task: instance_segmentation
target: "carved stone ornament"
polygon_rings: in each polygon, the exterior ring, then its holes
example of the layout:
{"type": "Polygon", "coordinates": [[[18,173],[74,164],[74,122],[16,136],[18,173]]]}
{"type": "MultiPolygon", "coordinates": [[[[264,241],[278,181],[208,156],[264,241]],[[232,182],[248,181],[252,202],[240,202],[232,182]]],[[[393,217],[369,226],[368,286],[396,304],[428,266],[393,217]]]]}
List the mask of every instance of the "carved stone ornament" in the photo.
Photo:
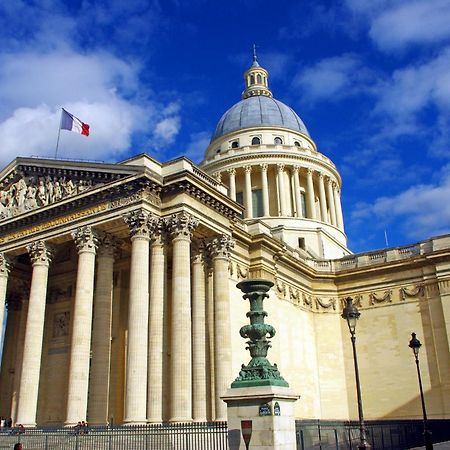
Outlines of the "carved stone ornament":
{"type": "Polygon", "coordinates": [[[42,265],[49,265],[53,256],[53,251],[50,246],[47,245],[44,241],[40,240],[41,241],[36,241],[26,246],[27,250],[29,254],[33,265],[39,264],[42,265]]]}
{"type": "Polygon", "coordinates": [[[103,232],[97,232],[98,242],[98,252],[99,256],[103,256],[114,257],[116,254],[120,246],[120,241],[113,235],[109,233],[103,232]]]}
{"type": "Polygon", "coordinates": [[[312,308],[312,305],[313,301],[312,296],[308,295],[305,293],[303,293],[303,304],[312,308]]]}
{"type": "Polygon", "coordinates": [[[160,245],[164,245],[166,241],[167,237],[167,219],[151,216],[149,219],[149,224],[150,236],[152,244],[160,245]]]}
{"type": "Polygon", "coordinates": [[[69,335],[70,315],[70,311],[62,312],[54,314],[53,327],[53,338],[64,337],[69,335]]]}
{"type": "Polygon", "coordinates": [[[91,252],[95,253],[97,248],[99,239],[96,232],[90,226],[86,226],[78,229],[71,233],[76,245],[78,252],[91,252]]]}
{"type": "Polygon", "coordinates": [[[419,284],[409,289],[405,287],[400,288],[400,296],[401,300],[406,300],[407,297],[423,297],[425,293],[425,285],[423,284],[419,284]]]}
{"type": "Polygon", "coordinates": [[[150,237],[150,226],[149,222],[150,214],[146,211],[142,209],[138,209],[127,214],[122,217],[130,229],[131,238],[136,237],[150,237]]]}
{"type": "Polygon", "coordinates": [[[248,387],[253,386],[289,386],[280,373],[276,364],[271,364],[266,357],[271,344],[267,337],[272,338],[275,334],[275,328],[263,322],[268,313],[263,310],[263,302],[265,298],[269,297],[268,292],[273,285],[271,281],[260,279],[253,279],[240,282],[236,285],[244,293],[243,298],[249,300],[250,304],[250,311],[246,314],[250,319],[250,324],[241,327],[240,334],[243,338],[247,338],[247,348],[250,352],[251,358],[250,362],[246,365],[242,364],[239,375],[231,385],[232,388],[248,387]]]}
{"type": "Polygon", "coordinates": [[[386,302],[391,303],[392,301],[392,290],[388,290],[381,296],[380,296],[375,293],[370,293],[369,296],[369,301],[370,305],[372,305],[386,302]]]}
{"type": "Polygon", "coordinates": [[[168,224],[168,228],[173,238],[186,238],[190,239],[195,229],[199,224],[199,220],[189,214],[182,212],[177,214],[173,214],[170,218],[168,224]]]}
{"type": "Polygon", "coordinates": [[[55,203],[66,198],[74,196],[105,183],[98,183],[94,184],[91,180],[76,180],[65,177],[37,176],[23,177],[13,184],[6,190],[0,191],[0,220],[13,217],[19,214],[55,203]]]}
{"type": "Polygon", "coordinates": [[[319,310],[319,307],[324,309],[328,309],[333,308],[331,309],[336,310],[336,299],[329,299],[329,301],[328,302],[324,302],[321,298],[317,297],[316,296],[315,301],[316,309],[319,310]]]}
{"type": "Polygon", "coordinates": [[[234,248],[235,242],[232,238],[223,234],[213,238],[208,242],[207,246],[207,250],[210,254],[212,258],[222,258],[229,259],[231,254],[231,250],[234,248]]]}
{"type": "Polygon", "coordinates": [[[8,276],[11,266],[10,260],[2,253],[0,253],[0,276],[8,276]]]}

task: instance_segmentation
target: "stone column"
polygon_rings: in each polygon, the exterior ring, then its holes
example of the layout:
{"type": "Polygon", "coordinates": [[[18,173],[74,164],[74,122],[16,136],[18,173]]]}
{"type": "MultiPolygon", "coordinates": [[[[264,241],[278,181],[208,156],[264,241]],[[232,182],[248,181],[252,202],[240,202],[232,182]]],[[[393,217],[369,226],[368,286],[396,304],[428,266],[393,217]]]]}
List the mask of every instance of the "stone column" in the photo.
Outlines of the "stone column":
{"type": "Polygon", "coordinates": [[[323,222],[329,222],[328,217],[327,210],[327,206],[325,190],[324,177],[322,173],[319,173],[319,194],[320,204],[321,218],[323,222]]]}
{"type": "Polygon", "coordinates": [[[230,307],[229,276],[228,269],[231,250],[234,246],[234,242],[229,236],[223,235],[213,239],[209,245],[213,266],[214,292],[214,337],[215,345],[214,354],[215,376],[215,411],[216,415],[215,420],[226,420],[226,406],[220,397],[224,395],[230,385],[231,379],[231,354],[230,307]]]}
{"type": "Polygon", "coordinates": [[[194,421],[207,421],[207,416],[206,367],[206,338],[207,334],[206,325],[206,287],[205,282],[206,278],[204,250],[203,245],[199,245],[193,252],[192,261],[192,350],[193,348],[192,361],[193,397],[193,417],[194,421]]]}
{"type": "MultiPolygon", "coordinates": [[[[10,269],[10,264],[8,258],[2,253],[0,253],[0,330],[3,330],[3,323],[5,307],[5,303],[6,295],[8,280],[8,276],[10,269]]],[[[2,336],[0,331],[0,351],[3,344],[1,340],[2,336]]]]}
{"type": "Polygon", "coordinates": [[[90,372],[88,412],[88,420],[91,425],[104,425],[108,423],[110,378],[112,310],[113,296],[114,256],[117,246],[117,241],[114,236],[104,233],[99,236],[99,246],[97,260],[97,271],[94,301],[94,314],[92,332],[92,358],[90,372]]]}
{"type": "Polygon", "coordinates": [[[73,313],[73,323],[71,341],[67,405],[66,426],[74,426],[79,421],[87,421],[87,407],[89,383],[89,370],[90,360],[93,298],[95,267],[95,259],[98,240],[96,234],[91,227],[84,227],[76,230],[72,235],[78,250],[78,264],[73,313]]]}
{"type": "Polygon", "coordinates": [[[263,163],[259,166],[261,166],[261,181],[262,189],[263,209],[263,213],[264,217],[269,217],[270,215],[269,201],[268,180],[267,176],[268,164],[264,163],[263,163]]]}
{"type": "Polygon", "coordinates": [[[26,246],[31,258],[33,268],[27,319],[23,352],[22,373],[19,391],[19,400],[17,416],[17,422],[22,424],[26,427],[32,427],[36,425],[36,417],[42,349],[45,314],[46,297],[47,291],[48,273],[51,256],[51,251],[44,241],[38,241],[26,246]]]}
{"type": "Polygon", "coordinates": [[[277,164],[278,190],[279,188],[278,196],[280,204],[280,212],[281,216],[286,216],[287,214],[286,196],[285,189],[284,168],[284,164],[277,164]]]}
{"type": "Polygon", "coordinates": [[[307,208],[308,218],[312,219],[316,219],[315,202],[315,197],[313,179],[313,173],[312,169],[307,169],[307,208]]]}
{"type": "Polygon", "coordinates": [[[301,196],[300,187],[299,170],[299,166],[294,166],[292,169],[293,182],[295,195],[296,213],[296,217],[302,217],[302,211],[301,196]]]}
{"type": "Polygon", "coordinates": [[[252,192],[252,188],[251,177],[252,166],[248,165],[244,167],[245,173],[245,177],[244,200],[244,205],[245,209],[244,216],[246,218],[253,218],[252,192]]]}
{"type": "Polygon", "coordinates": [[[191,294],[190,261],[190,244],[192,234],[199,221],[183,211],[172,216],[169,224],[173,242],[172,275],[171,356],[170,362],[171,368],[170,378],[171,398],[171,421],[182,422],[192,420],[192,374],[191,321],[191,294]]]}
{"type": "Polygon", "coordinates": [[[337,222],[335,206],[334,201],[333,189],[332,185],[333,183],[331,179],[329,179],[327,183],[327,197],[330,210],[331,221],[332,225],[337,226],[337,222]]]}
{"type": "Polygon", "coordinates": [[[342,207],[340,197],[340,192],[337,185],[333,183],[333,189],[335,208],[336,209],[337,223],[338,227],[343,231],[344,231],[344,223],[343,218],[342,207]]]}
{"type": "Polygon", "coordinates": [[[236,170],[235,168],[231,168],[227,170],[229,174],[229,195],[232,200],[236,201],[236,177],[235,179],[236,174],[236,170]]]}
{"type": "Polygon", "coordinates": [[[149,244],[150,238],[149,213],[141,209],[132,212],[123,218],[130,228],[131,240],[131,255],[129,288],[127,356],[124,419],[124,423],[130,425],[145,424],[147,417],[147,379],[148,357],[148,330],[149,308],[149,244]]]}
{"type": "Polygon", "coordinates": [[[151,241],[150,250],[151,254],[150,263],[150,302],[149,325],[149,334],[148,339],[149,343],[148,360],[148,386],[147,417],[149,422],[162,422],[163,418],[163,398],[164,380],[163,367],[164,345],[164,324],[167,319],[165,315],[165,307],[167,295],[167,288],[166,275],[167,271],[166,240],[166,222],[164,219],[156,218],[151,220],[151,241]]]}

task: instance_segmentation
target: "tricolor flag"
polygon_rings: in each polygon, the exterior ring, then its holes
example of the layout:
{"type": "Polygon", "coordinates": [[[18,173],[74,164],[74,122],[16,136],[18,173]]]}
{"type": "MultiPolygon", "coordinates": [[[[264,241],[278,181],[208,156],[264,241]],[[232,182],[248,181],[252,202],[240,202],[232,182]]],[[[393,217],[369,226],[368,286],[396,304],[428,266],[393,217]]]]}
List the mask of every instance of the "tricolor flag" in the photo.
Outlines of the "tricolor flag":
{"type": "Polygon", "coordinates": [[[62,112],[60,129],[62,129],[76,132],[89,137],[89,125],[83,122],[79,119],[65,110],[66,109],[62,109],[62,112]]]}

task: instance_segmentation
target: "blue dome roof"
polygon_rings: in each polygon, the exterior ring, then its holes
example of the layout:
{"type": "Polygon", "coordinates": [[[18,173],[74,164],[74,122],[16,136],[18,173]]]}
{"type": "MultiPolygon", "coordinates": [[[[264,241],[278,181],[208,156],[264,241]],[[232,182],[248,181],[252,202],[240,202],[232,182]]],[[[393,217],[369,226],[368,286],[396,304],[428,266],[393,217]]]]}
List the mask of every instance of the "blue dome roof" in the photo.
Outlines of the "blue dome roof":
{"type": "Polygon", "coordinates": [[[231,132],[242,129],[261,126],[273,126],[287,128],[304,134],[309,136],[307,129],[300,117],[289,107],[283,103],[271,97],[260,95],[255,95],[242,100],[234,105],[223,115],[218,124],[211,140],[212,141],[231,132]]]}

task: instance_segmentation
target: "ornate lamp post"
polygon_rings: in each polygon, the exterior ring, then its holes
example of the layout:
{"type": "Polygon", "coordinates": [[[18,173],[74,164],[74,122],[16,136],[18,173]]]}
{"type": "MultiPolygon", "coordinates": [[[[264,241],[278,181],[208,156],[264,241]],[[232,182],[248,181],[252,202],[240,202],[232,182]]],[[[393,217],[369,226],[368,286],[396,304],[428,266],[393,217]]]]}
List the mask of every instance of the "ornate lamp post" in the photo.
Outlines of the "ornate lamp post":
{"type": "Polygon", "coordinates": [[[411,335],[412,337],[409,343],[409,346],[412,350],[414,354],[417,371],[418,377],[421,400],[423,415],[424,441],[426,450],[433,450],[432,436],[432,432],[427,428],[427,415],[423,391],[419,361],[419,350],[422,344],[420,342],[416,337],[416,333],[413,332],[411,335]]]}
{"type": "Polygon", "coordinates": [[[346,300],[346,305],[343,311],[342,316],[347,322],[351,336],[355,374],[357,394],[359,421],[359,435],[360,441],[357,448],[360,450],[370,449],[370,446],[366,439],[366,431],[363,414],[363,410],[359,377],[359,373],[356,349],[355,340],[356,342],[355,332],[357,321],[361,314],[353,303],[353,299],[349,297],[346,300]]]}

